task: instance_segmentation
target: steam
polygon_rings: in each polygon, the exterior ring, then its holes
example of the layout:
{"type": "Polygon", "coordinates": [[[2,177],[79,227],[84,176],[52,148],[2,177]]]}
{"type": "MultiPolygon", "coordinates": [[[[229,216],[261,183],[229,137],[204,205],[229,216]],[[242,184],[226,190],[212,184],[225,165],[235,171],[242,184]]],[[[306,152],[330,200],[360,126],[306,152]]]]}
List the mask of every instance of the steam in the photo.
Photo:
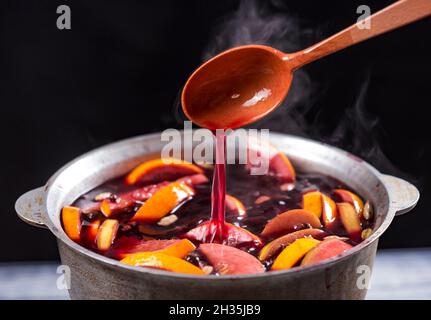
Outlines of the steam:
{"type": "MultiPolygon", "coordinates": [[[[383,152],[378,142],[379,123],[377,118],[365,110],[367,92],[370,81],[370,71],[366,74],[353,105],[347,107],[335,127],[329,131],[322,127],[322,120],[319,112],[311,112],[319,109],[317,103],[319,96],[324,90],[323,86],[312,82],[308,74],[299,69],[295,74],[293,82],[286,101],[269,116],[254,125],[257,128],[265,128],[275,131],[298,135],[325,142],[349,151],[369,162],[384,172],[408,178],[390,162],[383,152]]],[[[215,28],[212,38],[203,55],[203,61],[207,60],[223,51],[236,46],[250,44],[261,44],[271,46],[285,52],[294,52],[317,42],[317,33],[306,27],[298,18],[288,11],[284,4],[280,1],[263,2],[255,0],[242,0],[237,10],[223,19],[219,26],[215,28]]]]}

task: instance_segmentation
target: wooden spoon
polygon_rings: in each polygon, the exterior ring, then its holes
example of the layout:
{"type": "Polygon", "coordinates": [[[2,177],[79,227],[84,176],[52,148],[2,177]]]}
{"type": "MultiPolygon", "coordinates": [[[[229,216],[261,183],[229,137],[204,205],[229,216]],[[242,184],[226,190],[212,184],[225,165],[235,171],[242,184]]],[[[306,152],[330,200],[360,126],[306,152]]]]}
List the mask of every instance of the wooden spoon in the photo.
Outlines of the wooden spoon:
{"type": "Polygon", "coordinates": [[[212,130],[219,129],[237,128],[251,123],[263,117],[275,109],[285,98],[290,87],[294,71],[311,62],[350,46],[428,16],[431,14],[431,0],[401,0],[387,7],[362,21],[361,26],[370,23],[370,29],[361,29],[355,24],[332,36],[304,50],[289,55],[268,46],[252,45],[237,47],[219,54],[199,67],[189,78],[182,93],[182,103],[183,109],[188,118],[198,125],[212,130]]]}

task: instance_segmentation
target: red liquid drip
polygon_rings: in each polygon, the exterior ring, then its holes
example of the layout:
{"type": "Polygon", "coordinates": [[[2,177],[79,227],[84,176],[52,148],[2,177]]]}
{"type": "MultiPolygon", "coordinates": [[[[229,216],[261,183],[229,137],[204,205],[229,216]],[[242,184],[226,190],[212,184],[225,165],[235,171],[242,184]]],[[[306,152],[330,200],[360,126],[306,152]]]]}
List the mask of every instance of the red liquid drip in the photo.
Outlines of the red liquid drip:
{"type": "Polygon", "coordinates": [[[216,146],[216,160],[214,170],[211,198],[211,224],[216,227],[212,237],[211,242],[223,242],[224,238],[225,212],[226,181],[226,134],[215,134],[216,146]]]}

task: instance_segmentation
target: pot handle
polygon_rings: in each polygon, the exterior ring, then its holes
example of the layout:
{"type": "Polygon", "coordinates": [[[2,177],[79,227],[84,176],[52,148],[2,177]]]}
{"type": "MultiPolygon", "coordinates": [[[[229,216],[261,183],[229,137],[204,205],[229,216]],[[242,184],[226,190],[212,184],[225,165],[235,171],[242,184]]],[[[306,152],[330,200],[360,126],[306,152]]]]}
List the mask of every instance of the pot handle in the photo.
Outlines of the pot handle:
{"type": "Polygon", "coordinates": [[[390,207],[394,209],[397,216],[402,215],[412,210],[416,205],[419,199],[420,195],[418,190],[415,186],[408,182],[402,179],[389,175],[382,175],[382,179],[390,195],[390,201],[391,199],[390,207]]]}
{"type": "Polygon", "coordinates": [[[15,204],[15,209],[19,217],[25,222],[33,226],[44,228],[47,228],[44,222],[42,217],[42,213],[44,209],[45,187],[40,187],[27,192],[19,197],[15,204]]]}

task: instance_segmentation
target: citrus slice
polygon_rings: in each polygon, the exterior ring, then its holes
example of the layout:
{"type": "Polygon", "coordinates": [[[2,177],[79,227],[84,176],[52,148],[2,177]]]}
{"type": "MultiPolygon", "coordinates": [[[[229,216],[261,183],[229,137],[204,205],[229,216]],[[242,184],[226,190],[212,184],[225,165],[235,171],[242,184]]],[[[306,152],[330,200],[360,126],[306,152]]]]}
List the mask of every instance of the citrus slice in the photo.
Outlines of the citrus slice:
{"type": "Polygon", "coordinates": [[[174,182],[162,188],[153,194],[138,210],[131,220],[132,221],[136,221],[149,223],[156,222],[169,213],[179,205],[189,199],[194,195],[194,190],[183,182],[174,182]]]}
{"type": "Polygon", "coordinates": [[[148,183],[151,182],[153,183],[167,180],[170,181],[175,180],[184,176],[203,173],[203,170],[199,167],[191,163],[185,161],[174,159],[155,159],[153,160],[147,161],[139,165],[128,174],[125,179],[126,184],[132,185],[138,182],[148,183]]]}
{"type": "Polygon", "coordinates": [[[74,241],[79,241],[80,239],[82,226],[81,219],[81,211],[78,207],[67,206],[62,209],[62,221],[64,229],[64,230],[70,239],[74,241]]]}
{"type": "Polygon", "coordinates": [[[296,240],[291,244],[286,247],[277,257],[272,265],[271,270],[280,270],[289,269],[293,267],[313,248],[321,242],[317,240],[310,238],[302,238],[296,240]]]}
{"type": "Polygon", "coordinates": [[[162,253],[158,252],[141,252],[139,253],[132,254],[121,260],[121,262],[131,265],[136,266],[142,267],[155,268],[173,272],[188,274],[205,275],[204,271],[192,264],[186,261],[179,258],[162,253]]]}

